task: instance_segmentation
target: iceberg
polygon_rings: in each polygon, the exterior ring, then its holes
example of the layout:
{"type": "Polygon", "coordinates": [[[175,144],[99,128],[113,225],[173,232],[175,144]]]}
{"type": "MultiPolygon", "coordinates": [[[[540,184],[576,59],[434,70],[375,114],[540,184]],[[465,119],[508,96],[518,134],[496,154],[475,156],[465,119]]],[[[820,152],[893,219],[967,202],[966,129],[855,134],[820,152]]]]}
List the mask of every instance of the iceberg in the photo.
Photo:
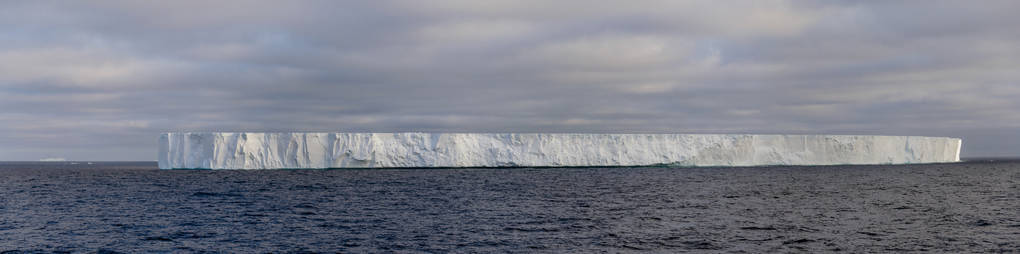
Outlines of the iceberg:
{"type": "Polygon", "coordinates": [[[704,134],[615,134],[469,133],[283,133],[235,132],[174,132],[162,134],[159,139],[158,166],[162,169],[304,169],[349,168],[488,167],[587,167],[610,166],[741,166],[796,165],[898,164],[958,162],[962,141],[957,138],[909,136],[704,134]]]}

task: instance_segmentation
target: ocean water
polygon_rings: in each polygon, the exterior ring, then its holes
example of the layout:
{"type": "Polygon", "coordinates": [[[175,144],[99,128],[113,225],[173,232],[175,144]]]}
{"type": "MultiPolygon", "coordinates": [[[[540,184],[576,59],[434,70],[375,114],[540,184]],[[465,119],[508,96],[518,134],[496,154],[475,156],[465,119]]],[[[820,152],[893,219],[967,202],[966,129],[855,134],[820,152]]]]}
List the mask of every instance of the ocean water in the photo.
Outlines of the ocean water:
{"type": "Polygon", "coordinates": [[[1020,250],[1020,160],[978,160],[965,163],[893,166],[741,167],[735,168],[563,168],[204,171],[158,171],[154,163],[0,163],[0,253],[107,252],[392,252],[403,253],[492,252],[538,253],[661,252],[879,252],[902,251],[943,252],[1004,252],[1020,250]]]}

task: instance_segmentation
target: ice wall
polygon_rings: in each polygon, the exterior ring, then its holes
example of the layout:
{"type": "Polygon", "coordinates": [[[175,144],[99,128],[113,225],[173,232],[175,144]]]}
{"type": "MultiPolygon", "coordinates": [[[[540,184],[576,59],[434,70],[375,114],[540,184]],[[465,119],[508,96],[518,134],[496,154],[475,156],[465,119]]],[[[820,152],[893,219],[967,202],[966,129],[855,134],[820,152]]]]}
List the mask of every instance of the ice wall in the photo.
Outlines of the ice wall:
{"type": "Polygon", "coordinates": [[[803,165],[937,163],[959,161],[961,140],[956,138],[905,136],[794,135],[711,135],[689,134],[507,134],[485,133],[269,133],[233,132],[199,133],[176,132],[161,134],[159,145],[159,168],[164,169],[245,169],[422,167],[510,167],[557,166],[630,166],[653,165],[706,166],[803,165]]]}

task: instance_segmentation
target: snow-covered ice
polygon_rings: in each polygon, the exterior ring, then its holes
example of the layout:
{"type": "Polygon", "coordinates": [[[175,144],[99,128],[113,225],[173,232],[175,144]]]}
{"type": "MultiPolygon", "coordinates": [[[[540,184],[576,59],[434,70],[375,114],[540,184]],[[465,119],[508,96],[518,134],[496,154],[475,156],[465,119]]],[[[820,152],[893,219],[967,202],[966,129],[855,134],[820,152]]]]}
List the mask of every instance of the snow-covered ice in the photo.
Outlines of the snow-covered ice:
{"type": "Polygon", "coordinates": [[[323,133],[175,132],[162,134],[160,138],[158,164],[161,169],[239,169],[437,167],[639,166],[653,165],[708,166],[805,165],[942,163],[959,161],[961,138],[905,136],[692,134],[610,134],[464,133],[323,133]]]}

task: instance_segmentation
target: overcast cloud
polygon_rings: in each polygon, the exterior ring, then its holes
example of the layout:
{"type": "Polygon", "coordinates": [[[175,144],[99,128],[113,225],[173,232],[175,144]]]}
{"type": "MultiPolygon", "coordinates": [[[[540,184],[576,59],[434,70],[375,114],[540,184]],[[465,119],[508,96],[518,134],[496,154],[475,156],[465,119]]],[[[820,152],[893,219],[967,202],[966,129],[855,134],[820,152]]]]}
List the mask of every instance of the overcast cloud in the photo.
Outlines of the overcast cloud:
{"type": "Polygon", "coordinates": [[[35,160],[57,156],[73,160],[155,160],[157,135],[167,131],[342,131],[511,132],[861,134],[947,136],[964,138],[963,156],[1020,156],[1020,73],[1020,1],[490,1],[175,1],[5,1],[0,4],[0,160],[35,160]]]}

